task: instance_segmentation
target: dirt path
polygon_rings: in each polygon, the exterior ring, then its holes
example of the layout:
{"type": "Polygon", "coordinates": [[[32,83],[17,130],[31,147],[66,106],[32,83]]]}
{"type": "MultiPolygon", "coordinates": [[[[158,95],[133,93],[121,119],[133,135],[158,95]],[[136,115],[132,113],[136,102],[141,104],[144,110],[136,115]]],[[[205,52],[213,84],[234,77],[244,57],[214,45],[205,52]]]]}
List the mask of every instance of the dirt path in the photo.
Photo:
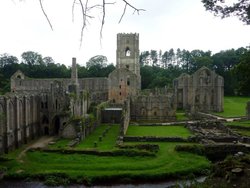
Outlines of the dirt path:
{"type": "Polygon", "coordinates": [[[17,160],[20,162],[24,162],[21,159],[29,149],[34,148],[41,148],[46,147],[49,143],[50,142],[56,139],[56,137],[52,136],[45,136],[40,138],[34,142],[30,144],[18,155],[17,160]]]}

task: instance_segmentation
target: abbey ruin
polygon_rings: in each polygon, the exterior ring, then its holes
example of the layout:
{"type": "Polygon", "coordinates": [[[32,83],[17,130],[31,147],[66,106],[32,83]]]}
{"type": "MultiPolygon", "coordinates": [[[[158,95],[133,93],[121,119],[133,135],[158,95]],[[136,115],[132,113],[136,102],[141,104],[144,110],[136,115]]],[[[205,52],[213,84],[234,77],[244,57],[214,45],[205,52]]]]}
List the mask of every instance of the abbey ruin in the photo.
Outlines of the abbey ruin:
{"type": "Polygon", "coordinates": [[[141,91],[141,81],[139,59],[139,34],[123,34],[117,34],[116,69],[106,78],[78,78],[77,72],[76,59],[72,58],[72,69],[71,78],[65,79],[37,79],[29,78],[20,71],[17,71],[11,78],[11,91],[5,95],[0,97],[0,153],[7,152],[42,135],[58,135],[68,137],[75,137],[78,135],[77,130],[70,122],[74,117],[87,117],[88,109],[92,103],[99,104],[106,102],[106,106],[101,109],[99,120],[107,122],[115,122],[123,124],[123,133],[125,133],[130,120],[137,121],[155,121],[159,122],[174,121],[176,117],[175,113],[177,109],[181,109],[192,112],[209,112],[213,111],[218,112],[223,111],[224,86],[224,82],[223,78],[204,66],[192,75],[183,74],[178,78],[174,80],[172,88],[157,88],[153,90],[141,91]]]}

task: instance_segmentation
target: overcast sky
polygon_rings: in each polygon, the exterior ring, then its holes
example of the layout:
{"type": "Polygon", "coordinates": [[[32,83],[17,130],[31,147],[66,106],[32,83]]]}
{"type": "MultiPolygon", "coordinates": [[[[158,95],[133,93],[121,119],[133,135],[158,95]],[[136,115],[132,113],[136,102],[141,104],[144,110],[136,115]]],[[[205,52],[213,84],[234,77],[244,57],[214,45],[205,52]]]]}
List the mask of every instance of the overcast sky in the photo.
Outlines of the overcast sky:
{"type": "MultiPolygon", "coordinates": [[[[80,43],[81,19],[79,4],[75,8],[74,22],[72,22],[72,4],[73,0],[43,0],[44,8],[52,23],[54,30],[51,30],[40,8],[39,0],[24,0],[21,2],[18,0],[0,0],[0,54],[7,53],[16,56],[21,60],[20,55],[26,51],[34,51],[46,56],[51,56],[58,63],[67,65],[71,65],[71,58],[76,57],[79,64],[84,65],[87,60],[96,55],[105,55],[111,63],[115,64],[116,46],[116,33],[139,33],[140,37],[140,51],[150,50],[152,49],[165,51],[171,48],[177,49],[177,48],[189,50],[199,49],[205,51],[210,50],[214,53],[231,48],[245,47],[250,45],[250,26],[245,25],[236,18],[229,18],[221,20],[220,18],[214,17],[212,13],[206,11],[200,0],[130,0],[131,4],[138,8],[142,8],[147,11],[133,15],[133,10],[127,8],[127,11],[120,25],[118,22],[123,11],[123,4],[118,0],[115,5],[107,5],[106,10],[106,16],[101,45],[99,36],[101,15],[99,9],[91,14],[96,17],[90,21],[84,33],[82,48],[79,47],[80,43]]],[[[102,2],[101,0],[89,0],[91,3],[102,2]]]]}

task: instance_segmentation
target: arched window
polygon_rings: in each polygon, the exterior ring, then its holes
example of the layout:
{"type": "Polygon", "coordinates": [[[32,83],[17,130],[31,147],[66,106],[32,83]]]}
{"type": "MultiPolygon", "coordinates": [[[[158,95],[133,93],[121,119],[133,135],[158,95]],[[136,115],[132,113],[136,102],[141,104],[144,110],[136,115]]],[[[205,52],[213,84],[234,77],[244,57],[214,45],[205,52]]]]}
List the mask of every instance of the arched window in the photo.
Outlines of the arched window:
{"type": "Polygon", "coordinates": [[[128,46],[125,51],[125,56],[128,57],[131,55],[131,52],[128,46]]]}
{"type": "Polygon", "coordinates": [[[130,77],[127,77],[127,84],[129,87],[130,83],[130,77]]]}

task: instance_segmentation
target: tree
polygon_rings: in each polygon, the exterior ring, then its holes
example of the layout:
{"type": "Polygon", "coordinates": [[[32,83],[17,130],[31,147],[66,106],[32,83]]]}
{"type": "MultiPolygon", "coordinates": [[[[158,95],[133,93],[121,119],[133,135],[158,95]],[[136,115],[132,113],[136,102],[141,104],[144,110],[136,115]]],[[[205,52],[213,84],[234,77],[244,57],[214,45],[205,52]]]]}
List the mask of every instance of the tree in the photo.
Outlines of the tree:
{"type": "Polygon", "coordinates": [[[14,63],[18,63],[18,58],[17,57],[4,53],[6,54],[1,54],[0,57],[0,68],[5,66],[6,65],[13,64],[14,63]]]}
{"type": "Polygon", "coordinates": [[[43,64],[42,54],[41,56],[39,53],[31,51],[27,51],[27,52],[22,53],[21,58],[22,56],[22,62],[29,65],[29,66],[43,64]]]}
{"type": "Polygon", "coordinates": [[[141,67],[145,65],[148,65],[149,63],[149,58],[150,54],[149,51],[145,51],[141,53],[139,58],[139,62],[141,67]]]}
{"type": "Polygon", "coordinates": [[[43,63],[46,65],[48,65],[50,63],[55,63],[55,62],[52,57],[46,56],[47,57],[42,58],[43,63]]]}
{"type": "Polygon", "coordinates": [[[159,66],[158,63],[158,55],[156,50],[151,50],[150,52],[150,56],[152,61],[153,68],[155,66],[159,66]]]}
{"type": "Polygon", "coordinates": [[[206,10],[213,12],[216,16],[220,16],[221,18],[225,18],[231,16],[235,16],[239,18],[240,20],[248,25],[250,24],[250,0],[237,0],[237,3],[230,4],[230,2],[226,0],[202,0],[202,4],[203,3],[206,10]]]}
{"type": "MultiPolygon", "coordinates": [[[[100,0],[100,3],[97,3],[95,0],[93,5],[93,1],[85,0],[72,0],[72,20],[74,20],[74,13],[75,5],[79,5],[81,10],[82,22],[80,45],[81,46],[82,45],[83,33],[83,32],[86,27],[87,23],[91,22],[89,20],[94,18],[94,16],[92,14],[93,10],[98,9],[98,10],[101,9],[101,12],[99,16],[101,19],[100,34],[100,38],[102,38],[102,31],[104,26],[106,15],[106,6],[109,5],[113,5],[116,3],[114,2],[107,2],[107,0],[100,0]]],[[[127,1],[129,0],[119,0],[122,1],[124,3],[124,7],[123,11],[119,20],[119,24],[120,23],[124,16],[126,12],[127,8],[130,8],[135,11],[133,12],[138,14],[142,11],[146,11],[143,9],[139,9],[127,1]]],[[[44,15],[51,29],[52,30],[53,30],[53,26],[44,8],[42,0],[39,0],[39,2],[42,12],[44,15]]]]}
{"type": "Polygon", "coordinates": [[[250,96],[250,75],[249,77],[250,69],[250,49],[249,51],[243,54],[240,59],[240,63],[236,66],[234,68],[234,72],[237,77],[238,84],[237,85],[237,90],[239,94],[241,94],[245,95],[250,96]]]}
{"type": "Polygon", "coordinates": [[[95,56],[90,58],[88,62],[86,64],[86,68],[89,69],[91,68],[89,67],[95,66],[99,66],[97,67],[103,68],[107,66],[107,61],[108,63],[107,57],[102,55],[97,55],[95,56]]]}

